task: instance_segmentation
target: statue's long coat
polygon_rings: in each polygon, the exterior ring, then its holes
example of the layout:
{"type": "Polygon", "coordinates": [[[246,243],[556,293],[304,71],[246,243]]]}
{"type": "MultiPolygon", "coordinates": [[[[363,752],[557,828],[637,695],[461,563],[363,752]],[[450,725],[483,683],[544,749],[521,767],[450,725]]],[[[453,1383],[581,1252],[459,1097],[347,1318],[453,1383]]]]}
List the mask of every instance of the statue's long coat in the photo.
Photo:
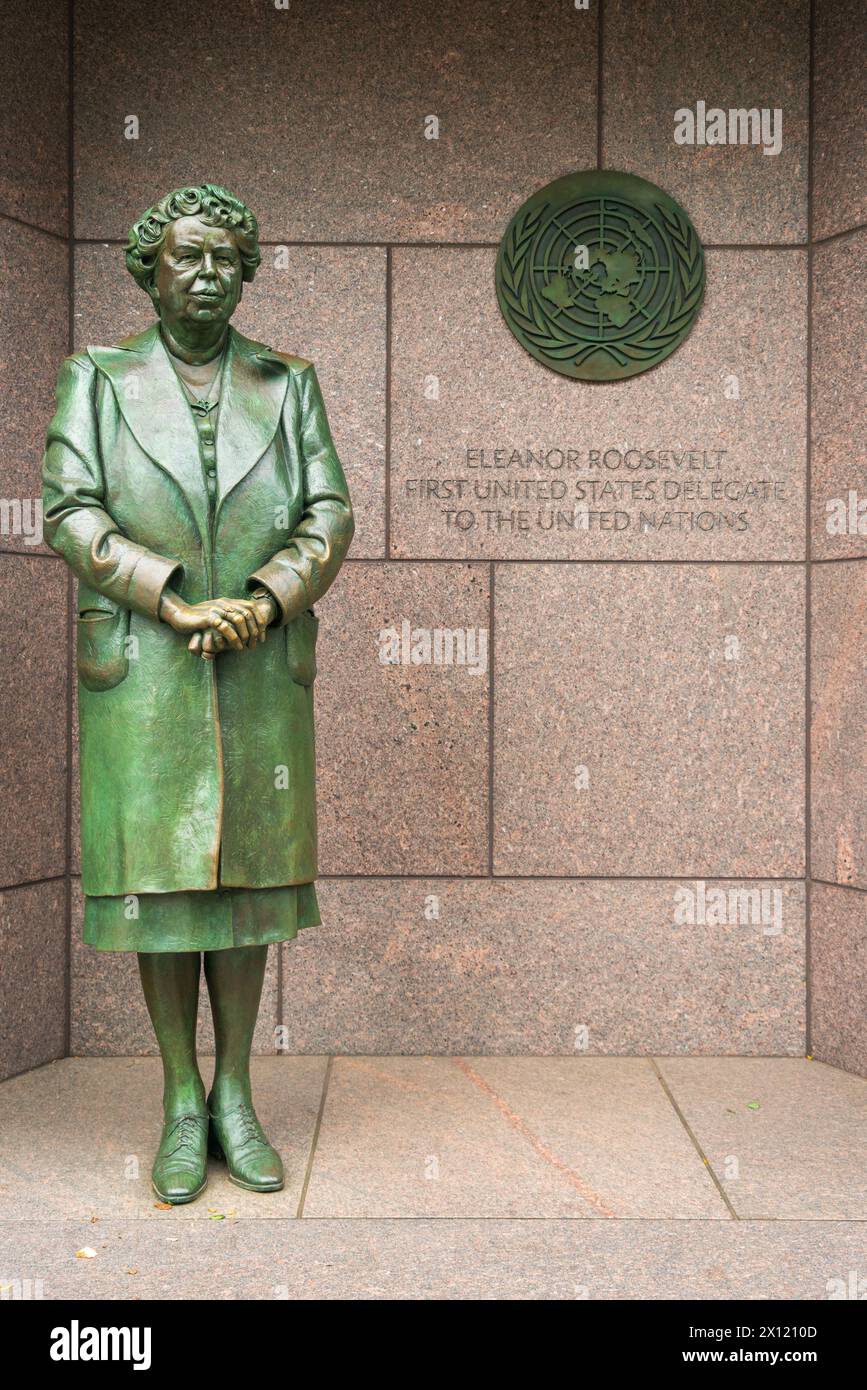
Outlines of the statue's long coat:
{"type": "Polygon", "coordinates": [[[348,487],[332,441],[314,367],[302,359],[280,354],[230,329],[217,426],[217,495],[212,526],[195,425],[156,326],[114,348],[90,348],[65,360],[43,468],[45,538],[78,575],[77,656],[81,746],[82,888],[89,896],[204,889],[226,886],[262,887],[309,882],[317,874],[313,692],[317,619],[312,609],[338,573],[354,531],[348,487]],[[207,661],[187,650],[187,638],[157,618],[161,596],[167,584],[189,602],[246,595],[258,585],[270,590],[280,609],[264,644],[207,661]]]}

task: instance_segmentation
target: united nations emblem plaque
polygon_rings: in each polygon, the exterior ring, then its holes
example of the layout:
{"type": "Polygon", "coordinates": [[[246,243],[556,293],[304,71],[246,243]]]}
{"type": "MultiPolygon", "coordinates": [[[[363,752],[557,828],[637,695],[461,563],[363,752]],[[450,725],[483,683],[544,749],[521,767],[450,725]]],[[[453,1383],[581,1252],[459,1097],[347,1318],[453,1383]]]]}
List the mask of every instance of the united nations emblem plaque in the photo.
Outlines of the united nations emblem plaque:
{"type": "Polygon", "coordinates": [[[700,239],[683,209],[660,188],[635,175],[610,171],[586,171],[559,178],[530,196],[512,219],[501,242],[496,265],[496,290],[501,311],[512,334],[539,363],[565,375],[589,381],[617,380],[641,373],[666,359],[688,335],[701,306],[705,283],[704,255],[700,239]]]}

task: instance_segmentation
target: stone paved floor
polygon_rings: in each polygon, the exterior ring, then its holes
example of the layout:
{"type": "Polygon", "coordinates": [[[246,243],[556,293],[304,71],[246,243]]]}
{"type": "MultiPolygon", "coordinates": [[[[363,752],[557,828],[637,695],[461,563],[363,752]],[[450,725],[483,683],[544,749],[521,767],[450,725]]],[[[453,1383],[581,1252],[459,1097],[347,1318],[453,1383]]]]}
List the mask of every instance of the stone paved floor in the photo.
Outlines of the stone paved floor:
{"type": "Polygon", "coordinates": [[[867,1292],[867,1080],[804,1059],[551,1057],[261,1057],[254,1062],[257,1106],[265,1128],[284,1156],[288,1180],[282,1193],[256,1197],[234,1187],[215,1163],[206,1192],[196,1203],[164,1212],[150,1189],[149,1170],[160,1121],[160,1068],[156,1058],[65,1059],[0,1085],[0,1286],[36,1280],[44,1297],[121,1298],[804,1298],[867,1292]],[[85,1245],[96,1251],[94,1258],[75,1257],[85,1245]]]}

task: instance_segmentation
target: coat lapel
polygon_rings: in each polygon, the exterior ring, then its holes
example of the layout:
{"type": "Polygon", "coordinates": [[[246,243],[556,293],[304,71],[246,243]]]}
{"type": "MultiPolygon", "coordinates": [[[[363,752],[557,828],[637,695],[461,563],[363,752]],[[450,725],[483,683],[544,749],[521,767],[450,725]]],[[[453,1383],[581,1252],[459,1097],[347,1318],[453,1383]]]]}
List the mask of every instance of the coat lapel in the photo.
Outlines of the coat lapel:
{"type": "Polygon", "coordinates": [[[127,340],[115,348],[88,347],[88,355],[112,382],[119,410],[141,449],[164,471],[174,478],[189,503],[204,542],[208,531],[207,504],[196,429],[180,383],[172,367],[160,336],[158,324],[145,332],[127,340]]]}
{"type": "MultiPolygon", "coordinates": [[[[88,347],[88,355],[112,382],[120,412],[142,450],[176,481],[187,499],[206,545],[208,533],[208,505],[202,472],[197,431],[182,388],[163,345],[156,325],[114,348],[88,347]]],[[[289,377],[287,364],[263,344],[245,338],[230,326],[220,396],[216,440],[218,483],[218,511],[228,494],[255,465],[271,444],[278,429],[289,377]]]]}
{"type": "Polygon", "coordinates": [[[248,339],[230,327],[227,355],[221,387],[216,442],[219,494],[218,509],[232,490],[255,465],[271,444],[278,429],[289,379],[288,366],[262,344],[248,339]]]}

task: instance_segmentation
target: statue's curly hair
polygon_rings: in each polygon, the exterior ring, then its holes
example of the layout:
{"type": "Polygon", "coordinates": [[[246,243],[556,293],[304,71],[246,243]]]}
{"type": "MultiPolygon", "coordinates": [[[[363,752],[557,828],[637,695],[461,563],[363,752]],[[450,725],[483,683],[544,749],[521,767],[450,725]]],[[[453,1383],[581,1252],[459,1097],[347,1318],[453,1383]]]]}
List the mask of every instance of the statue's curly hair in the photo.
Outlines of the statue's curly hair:
{"type": "Polygon", "coordinates": [[[258,225],[256,217],[244,203],[226,190],[214,184],[206,183],[201,185],[183,187],[168,194],[151,207],[133,224],[125,250],[126,266],[140,287],[154,299],[154,273],[170,224],[184,216],[196,216],[209,225],[227,227],[234,231],[242,263],[242,277],[244,282],[251,282],[261,261],[258,239],[258,225]]]}

